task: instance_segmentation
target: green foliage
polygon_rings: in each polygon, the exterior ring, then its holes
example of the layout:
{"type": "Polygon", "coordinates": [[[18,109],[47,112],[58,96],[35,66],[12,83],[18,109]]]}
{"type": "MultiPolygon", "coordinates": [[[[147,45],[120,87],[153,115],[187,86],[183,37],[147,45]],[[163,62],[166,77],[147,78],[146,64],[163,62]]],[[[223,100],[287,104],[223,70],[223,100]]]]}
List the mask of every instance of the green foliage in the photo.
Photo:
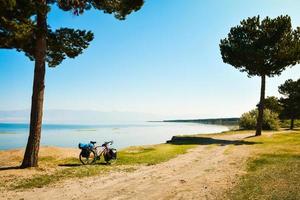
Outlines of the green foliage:
{"type": "MultiPolygon", "coordinates": [[[[285,128],[290,128],[291,120],[281,120],[280,125],[280,127],[285,128]]],[[[294,127],[296,128],[300,128],[300,119],[296,119],[295,121],[294,119],[294,127]]]]}
{"type": "Polygon", "coordinates": [[[220,40],[220,49],[223,61],[223,62],[228,63],[242,72],[247,72],[248,77],[255,76],[261,76],[261,91],[260,102],[258,106],[259,112],[256,129],[256,135],[260,135],[262,127],[262,120],[264,108],[265,82],[266,76],[271,77],[276,75],[280,75],[283,70],[289,66],[293,66],[300,62],[300,28],[293,30],[290,17],[286,15],[287,16],[282,16],[272,19],[267,17],[261,21],[259,16],[246,19],[240,22],[240,25],[231,28],[227,38],[220,40]]]}
{"type": "Polygon", "coordinates": [[[136,11],[140,9],[142,6],[144,2],[143,0],[100,0],[102,1],[96,0],[90,0],[86,1],[78,0],[71,1],[67,0],[52,0],[52,2],[57,4],[59,8],[60,8],[65,11],[73,11],[73,13],[77,15],[81,14],[86,10],[88,10],[92,8],[99,10],[101,10],[105,13],[114,14],[116,18],[121,20],[125,19],[126,15],[130,14],[132,11],[136,11]]]}
{"type": "Polygon", "coordinates": [[[89,31],[81,30],[75,30],[67,28],[61,28],[53,32],[49,32],[47,44],[48,46],[47,53],[47,57],[46,59],[50,67],[54,67],[58,65],[64,60],[66,56],[70,58],[74,58],[83,52],[84,49],[88,47],[89,43],[89,42],[93,40],[93,35],[94,34],[89,31]],[[62,41],[60,43],[56,42],[58,41],[62,41]]]}
{"type": "MultiPolygon", "coordinates": [[[[35,20],[31,19],[35,13],[33,7],[34,4],[30,1],[26,0],[11,1],[7,1],[3,0],[4,1],[0,1],[0,48],[11,49],[15,49],[22,52],[22,49],[26,49],[26,46],[30,43],[33,36],[35,25],[35,20]],[[6,2],[12,2],[8,6],[6,2]]],[[[25,54],[27,52],[24,50],[25,54]]]]}
{"type": "Polygon", "coordinates": [[[0,0],[0,6],[1,4],[0,11],[0,12],[4,10],[7,10],[11,9],[16,6],[16,0],[0,0]]]}
{"type": "Polygon", "coordinates": [[[300,118],[300,80],[299,78],[296,82],[290,79],[286,81],[285,82],[285,83],[279,86],[279,93],[283,95],[284,96],[280,99],[281,105],[282,103],[283,110],[280,116],[281,118],[286,119],[295,119],[300,118]]]}
{"type": "MultiPolygon", "coordinates": [[[[243,114],[240,119],[239,124],[239,125],[241,129],[245,129],[252,130],[256,128],[256,124],[258,115],[258,111],[259,110],[255,109],[243,114]]],[[[278,114],[270,111],[271,110],[265,109],[263,117],[263,122],[262,126],[263,130],[278,130],[279,128],[279,123],[278,114]]]]}
{"type": "MultiPolygon", "coordinates": [[[[70,11],[77,15],[82,14],[84,10],[88,10],[92,8],[114,15],[117,19],[123,20],[129,14],[140,9],[143,4],[143,0],[105,0],[101,1],[91,0],[86,1],[76,0],[72,1],[66,0],[48,0],[46,5],[39,4],[32,0],[0,0],[0,48],[9,49],[15,49],[24,52],[27,57],[32,60],[35,60],[35,42],[38,31],[42,31],[38,26],[35,17],[39,11],[46,14],[51,11],[52,4],[56,4],[60,8],[65,11],[70,11]]],[[[93,40],[93,36],[92,32],[83,30],[76,30],[68,28],[61,28],[53,31],[49,25],[46,31],[47,43],[47,51],[46,61],[50,67],[54,67],[60,64],[66,57],[73,58],[79,55],[88,47],[89,43],[93,40]]]]}
{"type": "Polygon", "coordinates": [[[264,101],[264,108],[268,109],[273,112],[278,113],[278,114],[281,113],[282,109],[283,109],[277,97],[273,96],[271,96],[267,97],[264,101]]]}
{"type": "Polygon", "coordinates": [[[221,54],[224,62],[229,64],[240,70],[242,72],[247,72],[249,76],[260,76],[264,75],[269,76],[279,75],[286,67],[295,65],[299,60],[300,51],[299,28],[295,30],[292,29],[291,20],[289,16],[282,16],[272,19],[267,17],[261,21],[259,15],[258,17],[254,17],[241,21],[240,25],[231,28],[227,38],[221,40],[220,45],[221,54]]]}
{"type": "Polygon", "coordinates": [[[27,0],[0,0],[0,49],[13,49],[24,52],[27,57],[31,60],[35,60],[34,82],[33,87],[32,101],[31,105],[30,133],[22,164],[22,168],[37,166],[38,159],[37,157],[39,149],[39,140],[41,133],[39,128],[42,123],[42,118],[45,72],[46,61],[49,67],[54,67],[58,65],[67,57],[74,58],[83,52],[84,49],[88,47],[93,38],[92,32],[83,30],[76,30],[68,28],[61,28],[53,31],[47,21],[47,16],[50,11],[54,3],[63,11],[71,11],[76,15],[82,14],[84,10],[88,10],[92,8],[103,11],[114,15],[117,19],[122,20],[129,14],[140,9],[145,1],[141,0],[52,0],[45,0],[41,1],[27,0]]]}

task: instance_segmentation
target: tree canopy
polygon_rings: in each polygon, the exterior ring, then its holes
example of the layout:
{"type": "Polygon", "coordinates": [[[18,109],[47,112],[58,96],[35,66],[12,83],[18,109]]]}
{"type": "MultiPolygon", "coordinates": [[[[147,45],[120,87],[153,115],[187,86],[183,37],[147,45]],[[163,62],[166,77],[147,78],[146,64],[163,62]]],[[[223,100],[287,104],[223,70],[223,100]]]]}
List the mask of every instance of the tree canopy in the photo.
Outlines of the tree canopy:
{"type": "Polygon", "coordinates": [[[274,96],[267,96],[269,97],[265,98],[264,102],[264,106],[266,109],[270,109],[269,110],[278,114],[281,113],[282,109],[283,109],[282,106],[281,106],[278,98],[274,96]]]}
{"type": "Polygon", "coordinates": [[[257,16],[240,21],[240,25],[231,28],[227,38],[220,40],[220,48],[223,61],[233,66],[242,72],[247,72],[248,77],[257,76],[261,76],[261,82],[260,101],[258,105],[258,111],[256,135],[261,135],[264,108],[265,96],[266,77],[272,77],[276,75],[280,75],[285,68],[296,65],[300,60],[300,28],[293,30],[292,28],[290,16],[282,16],[272,19],[268,17],[262,20],[257,16]]]}
{"type": "MultiPolygon", "coordinates": [[[[51,11],[51,6],[57,6],[64,11],[72,12],[76,15],[80,15],[85,11],[93,8],[98,10],[102,10],[105,13],[113,14],[117,19],[124,20],[126,16],[132,12],[140,9],[143,4],[143,0],[60,0],[47,0],[45,5],[33,0],[0,0],[0,48],[9,49],[15,49],[24,52],[29,59],[34,60],[35,58],[34,54],[36,34],[39,29],[37,26],[35,15],[39,12],[43,12],[47,13],[51,11]]],[[[93,40],[93,33],[90,31],[66,28],[61,28],[53,31],[48,24],[46,33],[47,37],[47,42],[46,61],[49,67],[54,67],[58,65],[67,57],[74,58],[83,52],[84,49],[88,47],[89,43],[93,40]]]]}
{"type": "Polygon", "coordinates": [[[38,166],[38,155],[41,135],[45,84],[45,68],[47,62],[49,67],[54,67],[60,64],[66,57],[73,58],[81,54],[93,39],[93,33],[90,31],[67,28],[60,28],[56,30],[52,30],[50,25],[47,22],[47,15],[53,6],[57,6],[60,10],[71,12],[75,15],[83,14],[85,10],[94,9],[100,10],[106,13],[113,14],[118,20],[124,20],[126,16],[132,12],[140,9],[143,4],[143,0],[0,0],[0,48],[5,49],[15,49],[24,53],[30,59],[35,61],[32,100],[31,106],[30,125],[29,136],[21,168],[32,167],[38,166]]]}
{"type": "Polygon", "coordinates": [[[293,81],[292,79],[288,79],[285,83],[279,86],[279,93],[283,95],[283,96],[280,100],[281,103],[283,107],[283,112],[282,110],[281,117],[284,118],[293,119],[300,118],[300,79],[296,80],[298,81],[293,81]]]}
{"type": "Polygon", "coordinates": [[[224,62],[229,64],[240,70],[242,72],[247,72],[248,76],[258,76],[265,75],[271,77],[275,75],[279,75],[286,67],[295,65],[299,62],[300,48],[300,28],[293,30],[292,28],[290,16],[282,16],[272,19],[268,17],[262,20],[257,16],[241,21],[240,25],[231,28],[227,38],[221,40],[220,47],[222,57],[224,62]]]}

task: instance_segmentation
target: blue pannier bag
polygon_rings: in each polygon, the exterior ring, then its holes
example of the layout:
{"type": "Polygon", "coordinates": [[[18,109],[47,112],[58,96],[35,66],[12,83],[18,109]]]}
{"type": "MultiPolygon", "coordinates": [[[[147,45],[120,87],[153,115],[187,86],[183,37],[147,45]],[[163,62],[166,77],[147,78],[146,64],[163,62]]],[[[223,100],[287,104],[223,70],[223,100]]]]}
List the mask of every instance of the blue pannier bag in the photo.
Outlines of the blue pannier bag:
{"type": "Polygon", "coordinates": [[[93,148],[93,144],[89,143],[91,144],[87,144],[79,143],[79,146],[78,144],[79,149],[88,149],[93,148]]]}
{"type": "Polygon", "coordinates": [[[84,157],[88,158],[90,156],[91,150],[94,146],[94,145],[90,143],[88,144],[79,143],[78,146],[80,150],[81,148],[81,153],[82,157],[84,157]]]}

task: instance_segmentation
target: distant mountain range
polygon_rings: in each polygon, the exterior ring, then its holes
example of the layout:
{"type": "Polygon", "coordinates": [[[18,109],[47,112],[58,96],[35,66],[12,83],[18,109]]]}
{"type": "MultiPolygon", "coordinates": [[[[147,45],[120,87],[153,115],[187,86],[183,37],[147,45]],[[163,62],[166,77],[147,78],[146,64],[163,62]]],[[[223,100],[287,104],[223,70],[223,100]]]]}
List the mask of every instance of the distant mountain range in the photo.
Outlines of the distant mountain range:
{"type": "MultiPolygon", "coordinates": [[[[114,123],[124,123],[137,122],[141,121],[142,122],[150,120],[160,120],[164,118],[154,114],[131,112],[124,112],[116,111],[106,112],[86,110],[44,110],[43,123],[60,124],[91,124],[114,123]]],[[[0,122],[5,123],[28,123],[30,118],[30,110],[16,110],[14,111],[0,111],[0,122]]]]}

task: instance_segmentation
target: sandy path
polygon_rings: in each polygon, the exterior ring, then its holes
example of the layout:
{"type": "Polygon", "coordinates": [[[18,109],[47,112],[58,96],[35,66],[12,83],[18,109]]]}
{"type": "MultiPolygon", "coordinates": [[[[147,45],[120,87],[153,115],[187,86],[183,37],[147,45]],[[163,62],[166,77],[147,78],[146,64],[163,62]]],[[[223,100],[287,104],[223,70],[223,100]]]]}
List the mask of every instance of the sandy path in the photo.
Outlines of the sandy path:
{"type": "MultiPolygon", "coordinates": [[[[249,145],[223,145],[218,146],[214,145],[201,145],[176,158],[160,164],[151,166],[144,166],[133,172],[113,173],[104,177],[98,177],[86,178],[79,180],[71,180],[48,187],[16,192],[5,192],[1,199],[65,199],[142,199],[226,199],[225,192],[229,188],[233,186],[239,175],[243,173],[244,162],[249,155],[249,145]]],[[[223,136],[222,139],[226,139],[235,140],[246,137],[246,134],[231,136],[223,136]]]]}

